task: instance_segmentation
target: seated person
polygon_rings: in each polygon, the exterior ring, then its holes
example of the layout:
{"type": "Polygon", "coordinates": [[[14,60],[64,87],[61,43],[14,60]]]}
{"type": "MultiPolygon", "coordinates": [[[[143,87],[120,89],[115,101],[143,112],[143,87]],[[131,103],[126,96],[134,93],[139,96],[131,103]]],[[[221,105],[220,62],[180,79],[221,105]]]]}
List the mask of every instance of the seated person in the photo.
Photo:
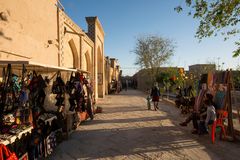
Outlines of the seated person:
{"type": "MultiPolygon", "coordinates": [[[[203,105],[203,103],[199,109],[198,114],[197,112],[193,112],[184,122],[180,123],[181,126],[187,126],[188,123],[192,121],[193,125],[193,130],[192,132],[193,134],[197,134],[198,132],[199,127],[198,122],[198,120],[203,119],[205,119],[207,116],[207,110],[206,105],[203,105]]],[[[204,99],[210,95],[208,94],[207,93],[204,99]]]]}
{"type": "Polygon", "coordinates": [[[204,99],[204,105],[205,105],[207,109],[206,114],[206,116],[205,116],[201,118],[200,117],[199,128],[198,133],[201,134],[209,133],[208,132],[208,125],[212,125],[216,119],[216,114],[215,107],[213,105],[213,97],[210,93],[205,101],[204,99]]]}
{"type": "Polygon", "coordinates": [[[205,126],[207,127],[208,125],[212,125],[215,120],[216,122],[216,113],[214,105],[213,107],[213,102],[212,97],[209,97],[208,99],[204,101],[204,103],[207,107],[207,116],[205,120],[205,126]]]}
{"type": "Polygon", "coordinates": [[[207,93],[206,95],[206,91],[207,92],[206,88],[206,84],[203,84],[198,96],[195,99],[194,111],[193,112],[184,122],[180,123],[181,126],[187,126],[188,123],[192,121],[194,129],[192,133],[197,133],[198,131],[198,121],[200,118],[204,118],[205,120],[206,115],[206,111],[207,109],[205,105],[202,104],[203,100],[208,99],[212,97],[212,95],[207,93]]]}

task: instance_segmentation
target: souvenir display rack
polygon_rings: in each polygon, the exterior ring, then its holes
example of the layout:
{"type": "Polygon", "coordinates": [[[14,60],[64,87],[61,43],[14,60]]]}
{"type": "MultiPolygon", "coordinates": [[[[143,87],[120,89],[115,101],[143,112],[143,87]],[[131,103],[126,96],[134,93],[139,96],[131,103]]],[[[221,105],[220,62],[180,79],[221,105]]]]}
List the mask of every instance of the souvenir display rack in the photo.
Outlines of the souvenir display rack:
{"type": "MultiPolygon", "coordinates": [[[[57,114],[49,112],[45,112],[39,116],[29,126],[25,126],[25,129],[20,132],[18,132],[14,135],[10,135],[4,139],[0,141],[0,143],[9,146],[11,149],[11,144],[20,139],[21,141],[22,135],[26,139],[25,137],[28,136],[28,142],[29,142],[28,147],[32,145],[32,147],[27,149],[27,153],[21,153],[17,153],[18,151],[14,149],[18,156],[26,155],[27,154],[30,159],[47,157],[53,150],[59,142],[63,137],[62,132],[66,132],[68,136],[73,126],[74,121],[74,117],[76,112],[70,112],[66,109],[68,101],[67,97],[67,93],[65,91],[61,93],[63,97],[63,103],[61,100],[59,107],[61,111],[58,112],[64,114],[57,114]],[[41,132],[38,130],[41,129],[41,132]],[[36,145],[31,144],[35,143],[36,145]],[[29,140],[30,137],[30,142],[29,140]]],[[[39,76],[43,79],[40,74],[38,76],[36,73],[46,74],[51,73],[57,72],[57,74],[61,72],[67,72],[78,73],[80,72],[89,75],[90,73],[86,71],[83,71],[79,69],[72,69],[68,68],[49,65],[38,63],[31,61],[8,61],[0,60],[0,68],[5,68],[10,65],[12,70],[20,73],[21,70],[23,74],[24,70],[33,72],[33,74],[36,74],[36,77],[39,76]]],[[[86,111],[80,111],[81,114],[86,114],[86,111]]],[[[86,120],[86,115],[85,119],[81,119],[81,121],[86,120]]],[[[27,143],[27,140],[25,140],[24,143],[27,143]]],[[[56,74],[51,78],[52,80],[56,74]]],[[[30,84],[32,80],[31,79],[30,84]]],[[[81,118],[81,116],[78,117],[81,118]]],[[[34,113],[33,116],[34,118],[34,113]]]]}
{"type": "MultiPolygon", "coordinates": [[[[199,84],[203,84],[206,83],[208,92],[210,92],[214,97],[214,101],[215,105],[217,104],[216,108],[217,106],[216,110],[221,109],[219,110],[224,110],[228,112],[227,127],[227,135],[231,137],[233,139],[231,140],[236,140],[236,136],[235,135],[236,131],[234,130],[233,119],[233,113],[231,91],[233,90],[233,86],[232,75],[231,70],[227,70],[225,71],[219,71],[213,72],[215,73],[210,72],[207,74],[203,74],[201,77],[201,81],[200,79],[199,84]],[[221,85],[224,91],[219,91],[218,93],[217,85],[218,87],[221,85]]],[[[201,102],[197,103],[199,104],[199,105],[203,103],[201,102]]],[[[201,90],[200,91],[198,95],[200,96],[201,90]]]]}
{"type": "Polygon", "coordinates": [[[31,133],[31,132],[33,128],[34,127],[30,126],[26,128],[26,129],[15,135],[9,135],[9,137],[2,141],[0,141],[0,145],[1,144],[7,145],[12,143],[16,141],[14,140],[18,139],[16,138],[21,139],[22,135],[29,133],[31,133]]]}

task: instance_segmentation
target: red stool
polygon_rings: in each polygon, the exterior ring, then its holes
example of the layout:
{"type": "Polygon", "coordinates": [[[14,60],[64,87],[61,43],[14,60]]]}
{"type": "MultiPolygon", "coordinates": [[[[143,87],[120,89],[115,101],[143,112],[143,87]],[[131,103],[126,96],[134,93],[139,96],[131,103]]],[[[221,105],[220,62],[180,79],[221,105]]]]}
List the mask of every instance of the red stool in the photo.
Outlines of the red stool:
{"type": "Polygon", "coordinates": [[[214,123],[212,125],[211,134],[212,142],[214,145],[215,141],[216,128],[219,127],[221,128],[221,132],[220,135],[221,137],[223,132],[224,138],[225,140],[226,136],[226,132],[224,126],[224,121],[227,117],[228,116],[228,112],[223,110],[220,110],[216,113],[218,113],[218,117],[214,123]]]}

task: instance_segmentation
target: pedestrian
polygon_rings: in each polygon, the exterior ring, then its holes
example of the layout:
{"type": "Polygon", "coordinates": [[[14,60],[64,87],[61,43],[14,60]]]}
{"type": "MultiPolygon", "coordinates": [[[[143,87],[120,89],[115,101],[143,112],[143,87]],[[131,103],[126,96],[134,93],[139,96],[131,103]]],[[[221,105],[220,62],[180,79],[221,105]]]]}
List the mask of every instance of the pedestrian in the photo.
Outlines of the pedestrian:
{"type": "Polygon", "coordinates": [[[147,91],[148,95],[146,99],[147,101],[147,105],[149,111],[151,108],[151,99],[150,90],[148,88],[147,91]]]}
{"type": "Polygon", "coordinates": [[[151,91],[151,94],[152,100],[154,104],[154,110],[156,111],[158,108],[158,104],[160,96],[160,90],[158,86],[158,84],[159,83],[155,82],[153,87],[151,91]]]}
{"type": "Polygon", "coordinates": [[[85,79],[84,83],[86,87],[87,99],[87,104],[86,109],[88,114],[92,121],[94,117],[93,113],[93,109],[92,105],[93,105],[92,101],[93,97],[93,89],[91,83],[90,83],[86,80],[85,79]]]}
{"type": "Polygon", "coordinates": [[[125,91],[127,91],[128,87],[128,80],[126,78],[125,84],[126,82],[126,85],[125,88],[126,86],[125,91]]]}
{"type": "Polygon", "coordinates": [[[120,81],[117,81],[116,93],[118,93],[119,94],[121,89],[121,85],[120,81]]]}

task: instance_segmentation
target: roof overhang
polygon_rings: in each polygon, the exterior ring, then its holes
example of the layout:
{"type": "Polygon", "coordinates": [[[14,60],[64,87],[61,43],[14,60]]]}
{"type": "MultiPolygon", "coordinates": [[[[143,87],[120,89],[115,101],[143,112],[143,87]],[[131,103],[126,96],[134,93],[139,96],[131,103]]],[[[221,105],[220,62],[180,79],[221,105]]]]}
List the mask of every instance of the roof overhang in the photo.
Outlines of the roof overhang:
{"type": "Polygon", "coordinates": [[[4,60],[0,60],[0,67],[3,68],[3,67],[7,67],[8,64],[11,64],[12,68],[12,69],[17,70],[22,70],[23,64],[24,64],[27,70],[33,70],[39,72],[48,72],[65,71],[70,71],[75,72],[79,70],[71,68],[64,67],[60,67],[52,65],[44,64],[36,62],[23,60],[24,61],[4,60]]]}

